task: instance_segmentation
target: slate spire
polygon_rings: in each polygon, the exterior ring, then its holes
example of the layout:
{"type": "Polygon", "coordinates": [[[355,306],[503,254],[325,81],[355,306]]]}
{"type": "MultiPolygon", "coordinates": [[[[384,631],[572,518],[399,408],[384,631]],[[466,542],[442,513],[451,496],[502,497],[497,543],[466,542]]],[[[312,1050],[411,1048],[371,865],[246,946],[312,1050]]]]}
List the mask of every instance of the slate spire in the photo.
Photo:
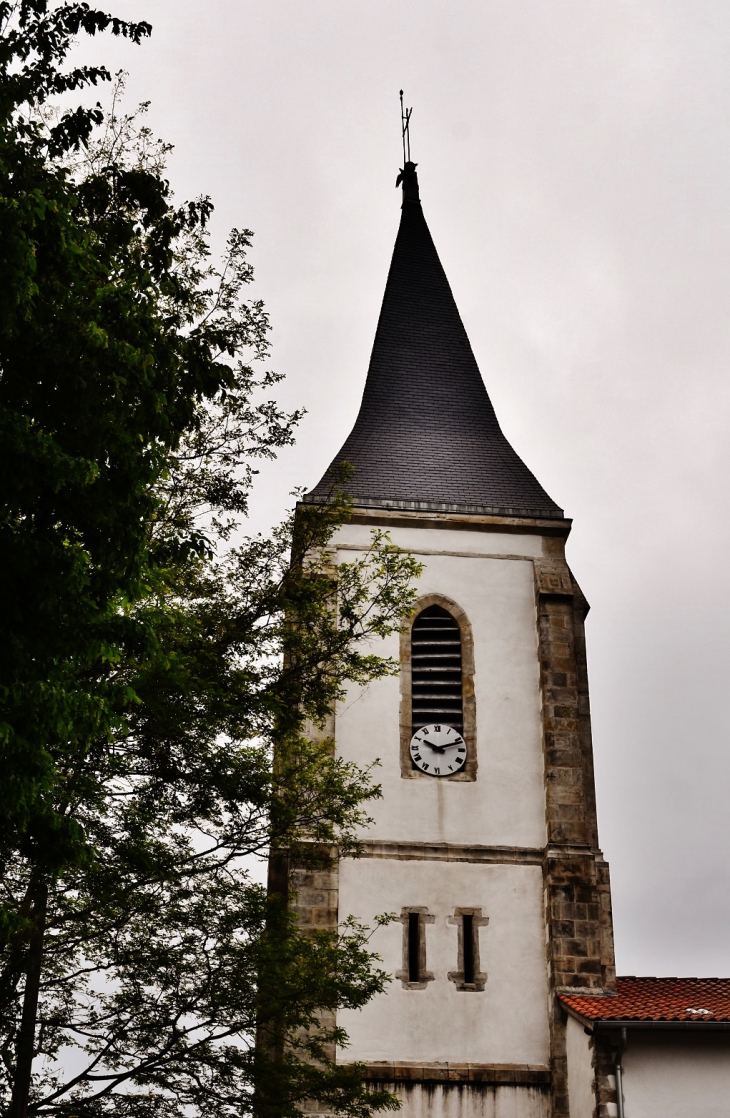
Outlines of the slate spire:
{"type": "Polygon", "coordinates": [[[508,443],[497,420],[422,211],[415,164],[407,162],[398,178],[403,187],[402,215],[384,295],[361,406],[355,425],[327,473],[308,496],[309,501],[322,499],[330,489],[330,470],[345,459],[356,469],[347,486],[357,506],[474,512],[514,516],[560,518],[564,515],[508,443]]]}

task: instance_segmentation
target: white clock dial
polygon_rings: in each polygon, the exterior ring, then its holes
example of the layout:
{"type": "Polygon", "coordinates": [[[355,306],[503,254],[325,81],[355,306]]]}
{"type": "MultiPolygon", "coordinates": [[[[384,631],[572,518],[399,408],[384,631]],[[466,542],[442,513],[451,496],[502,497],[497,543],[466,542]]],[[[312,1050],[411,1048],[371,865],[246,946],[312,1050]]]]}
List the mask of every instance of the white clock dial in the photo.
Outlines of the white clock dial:
{"type": "Polygon", "coordinates": [[[450,725],[432,724],[421,728],[414,734],[410,744],[410,754],[415,766],[423,772],[436,777],[449,776],[459,771],[464,765],[466,758],[466,745],[462,735],[450,725]]]}

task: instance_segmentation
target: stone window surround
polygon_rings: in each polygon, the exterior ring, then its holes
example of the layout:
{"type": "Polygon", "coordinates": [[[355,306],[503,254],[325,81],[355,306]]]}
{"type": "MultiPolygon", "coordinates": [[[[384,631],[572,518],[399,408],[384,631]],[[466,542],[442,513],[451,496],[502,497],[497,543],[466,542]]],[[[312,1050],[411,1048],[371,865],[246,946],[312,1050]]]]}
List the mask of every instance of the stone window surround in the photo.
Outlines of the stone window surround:
{"type": "Polygon", "coordinates": [[[474,688],[474,644],[471,626],[465,611],[451,599],[441,594],[431,593],[419,599],[408,622],[400,632],[400,744],[401,778],[412,779],[471,782],[477,779],[476,707],[474,688]],[[413,767],[409,750],[412,734],[412,664],[411,633],[412,623],[421,611],[433,605],[438,605],[447,610],[459,625],[462,645],[462,672],[463,734],[467,749],[467,758],[463,769],[452,775],[435,778],[413,767]]]}
{"type": "Polygon", "coordinates": [[[454,983],[457,990],[469,992],[484,992],[488,974],[480,970],[480,943],[479,928],[487,926],[490,918],[483,916],[481,907],[465,907],[459,906],[454,909],[454,915],[448,918],[447,923],[457,926],[458,945],[457,952],[457,970],[448,973],[447,978],[454,983]],[[468,984],[464,980],[464,923],[463,919],[465,915],[472,916],[474,982],[468,984]]]}
{"type": "MultiPolygon", "coordinates": [[[[446,918],[446,923],[457,928],[457,970],[447,972],[447,980],[454,983],[457,991],[474,992],[484,992],[487,980],[487,973],[481,970],[479,929],[489,924],[489,918],[482,915],[482,907],[456,906],[452,915],[446,918]],[[474,982],[468,984],[464,980],[464,944],[463,939],[465,914],[472,917],[474,982]]],[[[401,981],[402,988],[410,990],[424,990],[435,977],[434,972],[426,969],[427,959],[425,925],[435,923],[436,917],[428,911],[426,906],[411,905],[403,907],[397,921],[403,925],[402,944],[402,968],[396,972],[394,977],[401,981]],[[409,975],[409,935],[410,915],[416,913],[419,918],[419,979],[411,982],[409,975]]]]}
{"type": "Polygon", "coordinates": [[[428,982],[434,981],[434,974],[426,969],[426,944],[425,925],[435,923],[435,915],[429,914],[426,906],[409,906],[403,908],[398,919],[403,924],[402,949],[402,969],[395,973],[395,978],[400,979],[404,989],[415,990],[426,990],[428,982]],[[410,981],[409,974],[409,918],[412,913],[417,913],[419,917],[419,981],[410,981]]]}

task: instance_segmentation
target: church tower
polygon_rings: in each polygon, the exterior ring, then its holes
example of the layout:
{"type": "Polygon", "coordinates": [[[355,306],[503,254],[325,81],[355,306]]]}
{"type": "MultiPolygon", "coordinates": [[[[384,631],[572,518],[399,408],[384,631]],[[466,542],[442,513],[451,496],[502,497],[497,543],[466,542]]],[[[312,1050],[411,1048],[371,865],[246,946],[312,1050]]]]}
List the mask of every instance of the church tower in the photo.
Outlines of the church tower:
{"type": "MultiPolygon", "coordinates": [[[[383,797],[370,808],[376,820],[363,836],[363,857],[340,860],[337,873],[302,877],[295,901],[303,923],[318,925],[352,914],[370,924],[377,913],[396,912],[398,921],[380,929],[371,941],[394,980],[364,1010],[340,1016],[352,1043],[339,1058],[366,1064],[370,1080],[400,1095],[405,1118],[565,1118],[570,1114],[565,1018],[558,994],[614,994],[615,982],[608,868],[598,847],[583,623],[588,606],[564,558],[570,522],[509,444],[498,423],[422,211],[415,164],[404,165],[402,214],[359,415],[336,460],[353,463],[354,515],[334,539],[340,562],[367,548],[372,527],[384,528],[424,564],[419,603],[407,629],[382,651],[400,658],[400,675],[351,694],[336,712],[334,734],[339,755],[363,765],[380,757],[383,797]]],[[[322,500],[327,491],[326,476],[305,500],[322,500]]]]}

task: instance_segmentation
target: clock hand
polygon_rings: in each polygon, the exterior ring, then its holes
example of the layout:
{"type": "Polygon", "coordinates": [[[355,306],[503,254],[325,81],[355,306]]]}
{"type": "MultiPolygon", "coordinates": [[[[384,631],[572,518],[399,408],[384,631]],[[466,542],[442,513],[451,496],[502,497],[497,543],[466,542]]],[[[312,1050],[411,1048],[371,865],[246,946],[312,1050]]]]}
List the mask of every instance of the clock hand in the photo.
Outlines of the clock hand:
{"type": "Polygon", "coordinates": [[[424,738],[420,744],[425,744],[435,751],[442,753],[448,748],[450,748],[452,743],[447,743],[443,745],[439,745],[424,738]]]}

